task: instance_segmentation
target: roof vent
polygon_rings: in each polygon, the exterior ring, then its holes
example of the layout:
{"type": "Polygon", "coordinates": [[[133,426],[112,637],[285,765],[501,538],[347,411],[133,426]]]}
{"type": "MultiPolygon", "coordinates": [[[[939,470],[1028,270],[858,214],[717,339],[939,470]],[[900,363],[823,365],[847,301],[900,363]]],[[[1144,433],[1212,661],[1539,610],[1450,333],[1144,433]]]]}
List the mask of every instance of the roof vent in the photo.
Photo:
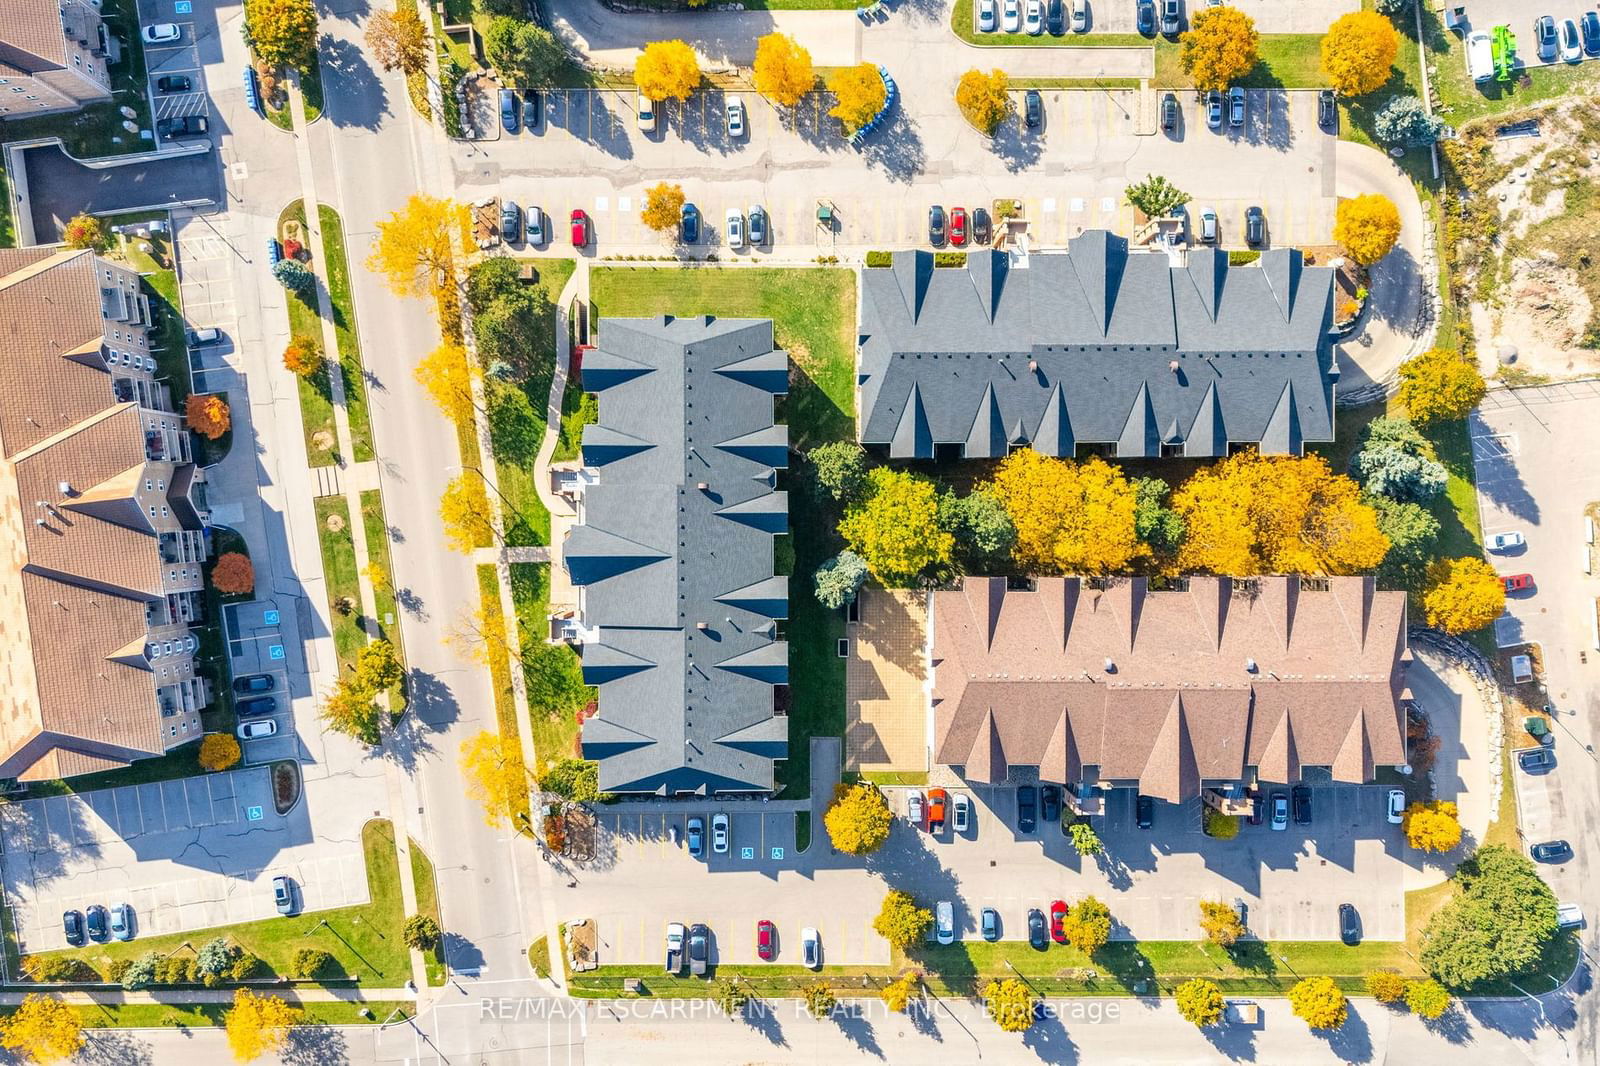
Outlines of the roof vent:
{"type": "Polygon", "coordinates": [[[61,495],[70,496],[74,494],[72,486],[70,482],[64,480],[58,483],[58,490],[61,495]]]}
{"type": "Polygon", "coordinates": [[[1113,659],[1108,656],[1104,661],[1104,671],[1107,673],[1116,673],[1116,665],[1113,659]]]}
{"type": "Polygon", "coordinates": [[[1249,673],[1254,674],[1258,672],[1258,666],[1256,662],[1253,658],[1247,658],[1245,661],[1245,670],[1249,673]]]}
{"type": "Polygon", "coordinates": [[[696,623],[696,628],[703,631],[708,629],[708,623],[701,621],[696,623]]]}
{"type": "Polygon", "coordinates": [[[1180,368],[1180,363],[1176,360],[1169,361],[1169,370],[1174,373],[1178,372],[1180,368]]]}
{"type": "Polygon", "coordinates": [[[1028,366],[1030,372],[1036,372],[1038,369],[1038,364],[1036,360],[1030,360],[1028,366]]]}
{"type": "Polygon", "coordinates": [[[709,486],[707,482],[702,481],[697,483],[697,489],[703,492],[708,490],[709,486]]]}

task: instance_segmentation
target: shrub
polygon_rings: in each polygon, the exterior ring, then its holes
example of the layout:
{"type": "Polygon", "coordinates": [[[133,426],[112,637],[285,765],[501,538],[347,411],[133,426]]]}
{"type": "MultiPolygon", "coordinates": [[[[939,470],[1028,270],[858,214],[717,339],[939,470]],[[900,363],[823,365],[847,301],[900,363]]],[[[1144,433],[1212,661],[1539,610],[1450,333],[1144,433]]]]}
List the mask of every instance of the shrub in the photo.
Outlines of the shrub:
{"type": "Polygon", "coordinates": [[[965,266],[967,262],[967,253],[958,251],[940,251],[934,253],[934,267],[939,268],[960,268],[965,266]]]}
{"type": "Polygon", "coordinates": [[[172,955],[160,959],[156,964],[154,972],[154,979],[156,983],[165,985],[194,983],[199,975],[196,960],[187,956],[172,955]]]}
{"type": "Polygon", "coordinates": [[[199,762],[203,769],[214,772],[225,770],[239,762],[242,754],[238,740],[231,733],[213,733],[205,736],[200,747],[199,762]]]}
{"type": "Polygon", "coordinates": [[[1365,974],[1365,982],[1368,993],[1378,1002],[1384,1004],[1393,1004],[1399,1002],[1404,997],[1407,986],[1407,980],[1394,970],[1373,970],[1365,974]]]}
{"type": "Polygon", "coordinates": [[[1198,1027],[1204,1027],[1216,1024],[1223,1015],[1225,1004],[1219,985],[1204,978],[1194,978],[1181,983],[1175,991],[1175,1002],[1180,1015],[1198,1027]]]}
{"type": "Polygon", "coordinates": [[[865,265],[870,268],[884,268],[892,265],[892,253],[884,250],[873,250],[866,252],[865,265]]]}
{"type": "Polygon", "coordinates": [[[156,980],[156,971],[160,957],[154,952],[149,952],[134,960],[121,972],[120,981],[123,988],[131,991],[146,988],[156,980]]]}
{"type": "Polygon", "coordinates": [[[1344,994],[1330,977],[1320,976],[1300,979],[1288,992],[1293,1013],[1304,1020],[1312,1030],[1327,1030],[1340,1028],[1347,1018],[1348,1008],[1344,994]]]}
{"type": "Polygon", "coordinates": [[[132,960],[126,959],[118,959],[111,962],[107,968],[106,979],[112,983],[125,984],[125,976],[132,965],[132,960]]]}
{"type": "Polygon", "coordinates": [[[235,958],[242,953],[240,949],[232,945],[223,937],[216,937],[202,944],[197,953],[197,968],[202,975],[221,975],[230,969],[235,958]]]}
{"type": "Polygon", "coordinates": [[[35,981],[44,982],[91,982],[100,980],[100,974],[84,960],[69,956],[51,956],[42,958],[32,957],[24,959],[21,969],[35,981]]]}
{"type": "Polygon", "coordinates": [[[1239,820],[1237,816],[1227,815],[1208,807],[1204,813],[1204,830],[1206,834],[1221,840],[1230,840],[1237,837],[1239,830],[1239,820]]]}
{"type": "Polygon", "coordinates": [[[295,978],[306,980],[320,980],[331,975],[335,960],[330,953],[324,950],[312,948],[302,948],[297,950],[291,961],[290,971],[295,978]]]}
{"type": "Polygon", "coordinates": [[[1444,986],[1434,979],[1429,978],[1410,982],[1405,988],[1404,997],[1406,1004],[1417,1016],[1430,1021],[1441,1017],[1451,1006],[1452,998],[1444,986]]]}
{"type": "Polygon", "coordinates": [[[242,954],[234,960],[227,971],[228,978],[235,982],[244,982],[261,976],[265,968],[265,964],[256,956],[249,954],[242,954]]]}

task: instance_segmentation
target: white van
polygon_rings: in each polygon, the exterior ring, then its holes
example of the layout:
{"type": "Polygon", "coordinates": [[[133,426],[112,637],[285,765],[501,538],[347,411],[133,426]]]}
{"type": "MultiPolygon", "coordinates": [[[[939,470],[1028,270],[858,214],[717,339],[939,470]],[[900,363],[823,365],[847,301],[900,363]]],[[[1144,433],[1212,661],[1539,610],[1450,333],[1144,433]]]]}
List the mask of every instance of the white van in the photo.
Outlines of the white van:
{"type": "Polygon", "coordinates": [[[1494,76],[1494,70],[1491,39],[1487,33],[1479,31],[1469,34],[1466,39],[1468,70],[1474,81],[1480,83],[1490,81],[1494,76]]]}

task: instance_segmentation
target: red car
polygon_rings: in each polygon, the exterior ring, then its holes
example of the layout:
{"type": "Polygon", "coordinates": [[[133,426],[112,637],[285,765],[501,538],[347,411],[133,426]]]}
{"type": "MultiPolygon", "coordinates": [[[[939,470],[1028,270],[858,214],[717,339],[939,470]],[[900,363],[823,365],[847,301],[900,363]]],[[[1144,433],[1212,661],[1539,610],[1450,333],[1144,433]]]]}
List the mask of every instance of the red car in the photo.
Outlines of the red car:
{"type": "Polygon", "coordinates": [[[583,209],[574,209],[571,213],[570,219],[571,225],[571,240],[574,248],[584,248],[588,243],[588,219],[583,209]]]}
{"type": "Polygon", "coordinates": [[[1051,902],[1050,909],[1050,928],[1052,939],[1059,943],[1065,944],[1067,942],[1063,924],[1067,911],[1067,906],[1061,899],[1051,902]]]}
{"type": "Polygon", "coordinates": [[[1534,580],[1530,574],[1503,575],[1502,580],[1506,594],[1534,589],[1534,580]]]}
{"type": "Polygon", "coordinates": [[[962,207],[954,207],[950,215],[950,243],[954,246],[960,247],[965,245],[967,241],[967,211],[962,207]]]}
{"type": "Polygon", "coordinates": [[[775,954],[775,925],[769,920],[759,920],[757,927],[757,942],[758,956],[764,961],[771,961],[775,954]]]}

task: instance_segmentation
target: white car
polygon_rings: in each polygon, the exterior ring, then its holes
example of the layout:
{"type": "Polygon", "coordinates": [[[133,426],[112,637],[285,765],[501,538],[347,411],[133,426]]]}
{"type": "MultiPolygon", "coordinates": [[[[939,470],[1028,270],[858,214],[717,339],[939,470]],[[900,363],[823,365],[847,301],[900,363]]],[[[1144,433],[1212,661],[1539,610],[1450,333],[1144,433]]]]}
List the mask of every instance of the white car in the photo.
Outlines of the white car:
{"type": "Polygon", "coordinates": [[[1585,921],[1584,915],[1579,904],[1567,902],[1558,904],[1558,927],[1562,929],[1577,928],[1583,926],[1585,921]]]}
{"type": "Polygon", "coordinates": [[[525,238],[528,244],[536,246],[544,244],[548,238],[546,230],[546,219],[541,209],[536,206],[529,206],[526,212],[526,234],[525,238]]]}
{"type": "Polygon", "coordinates": [[[1025,12],[1025,29],[1028,34],[1037,36],[1043,34],[1043,0],[1027,0],[1025,12]]]}
{"type": "Polygon", "coordinates": [[[802,960],[805,967],[813,969],[819,969],[821,965],[820,946],[820,935],[814,927],[805,927],[802,931],[802,960]]]}
{"type": "Polygon", "coordinates": [[[907,817],[910,822],[920,827],[924,816],[924,799],[921,791],[913,791],[907,794],[907,817]]]}
{"type": "Polygon", "coordinates": [[[963,835],[968,832],[970,824],[970,801],[966,794],[958,792],[952,795],[952,832],[958,835],[963,835]]]}
{"type": "Polygon", "coordinates": [[[1561,57],[1566,63],[1580,63],[1583,58],[1583,51],[1581,39],[1576,22],[1568,17],[1560,25],[1561,57]]]}
{"type": "Polygon", "coordinates": [[[1204,243],[1215,243],[1217,239],[1217,216],[1213,208],[1205,207],[1200,210],[1198,215],[1199,223],[1198,240],[1204,243]]]}
{"type": "Polygon", "coordinates": [[[657,119],[657,106],[655,102],[640,92],[637,96],[637,120],[639,129],[643,132],[649,133],[655,131],[657,119]]]}
{"type": "Polygon", "coordinates": [[[730,97],[727,102],[726,109],[726,120],[727,134],[730,139],[742,138],[746,132],[745,108],[742,99],[735,97],[730,97]]]}
{"type": "Polygon", "coordinates": [[[939,901],[936,906],[936,932],[938,943],[945,945],[953,943],[955,936],[953,920],[953,904],[949,901],[939,901]]]}
{"type": "Polygon", "coordinates": [[[729,849],[730,834],[729,829],[729,817],[724,813],[716,813],[712,819],[712,849],[714,853],[726,853],[729,849]]]}
{"type": "Polygon", "coordinates": [[[1020,0],[1002,0],[1002,29],[1008,33],[1014,33],[1019,31],[1021,27],[1021,15],[1020,0]]]}
{"type": "Polygon", "coordinates": [[[270,719],[245,721],[237,727],[237,735],[239,739],[246,740],[270,737],[277,733],[277,722],[270,719]]]}
{"type": "Polygon", "coordinates": [[[1387,795],[1387,821],[1391,824],[1401,824],[1406,806],[1406,800],[1405,793],[1398,789],[1391,789],[1387,795]]]}
{"type": "Polygon", "coordinates": [[[1088,0],[1072,0],[1072,15],[1071,28],[1074,33],[1087,33],[1089,12],[1088,0]]]}
{"type": "Polygon", "coordinates": [[[142,38],[145,44],[159,44],[175,42],[181,39],[182,34],[181,27],[174,23],[162,23],[145,26],[142,30],[142,38]]]}
{"type": "Polygon", "coordinates": [[[995,0],[978,0],[977,17],[977,24],[980,32],[992,32],[996,29],[997,13],[995,0]]]}
{"type": "Polygon", "coordinates": [[[745,246],[744,217],[738,208],[729,208],[726,213],[724,235],[727,246],[735,249],[745,246]]]}
{"type": "Polygon", "coordinates": [[[1524,546],[1526,542],[1523,534],[1519,531],[1512,530],[1490,535],[1486,540],[1487,549],[1492,552],[1504,552],[1512,548],[1524,546]]]}

